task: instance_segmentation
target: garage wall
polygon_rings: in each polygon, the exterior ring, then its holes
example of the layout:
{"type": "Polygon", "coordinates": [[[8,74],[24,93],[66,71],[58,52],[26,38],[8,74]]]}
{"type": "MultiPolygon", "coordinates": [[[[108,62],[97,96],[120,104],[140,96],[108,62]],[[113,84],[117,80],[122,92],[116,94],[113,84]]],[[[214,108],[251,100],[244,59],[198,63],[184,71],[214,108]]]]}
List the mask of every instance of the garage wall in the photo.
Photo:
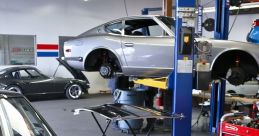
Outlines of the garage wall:
{"type": "MultiPolygon", "coordinates": [[[[88,0],[88,2],[84,2],[84,0],[0,0],[0,34],[8,34],[31,35],[36,35],[36,44],[58,44],[58,36],[75,36],[89,29],[98,25],[106,22],[113,19],[121,17],[126,16],[123,0],[88,0]]],[[[162,4],[162,0],[126,0],[129,15],[139,15],[141,10],[145,7],[161,7],[162,4]]],[[[52,76],[57,67],[58,63],[55,59],[55,57],[37,57],[37,67],[45,73],[52,76]]],[[[90,92],[93,93],[98,92],[96,91],[107,89],[107,83],[104,79],[100,78],[99,73],[87,73],[87,77],[89,78],[91,84],[91,88],[90,92]]],[[[57,76],[69,77],[71,76],[64,68],[58,68],[57,76]]]]}

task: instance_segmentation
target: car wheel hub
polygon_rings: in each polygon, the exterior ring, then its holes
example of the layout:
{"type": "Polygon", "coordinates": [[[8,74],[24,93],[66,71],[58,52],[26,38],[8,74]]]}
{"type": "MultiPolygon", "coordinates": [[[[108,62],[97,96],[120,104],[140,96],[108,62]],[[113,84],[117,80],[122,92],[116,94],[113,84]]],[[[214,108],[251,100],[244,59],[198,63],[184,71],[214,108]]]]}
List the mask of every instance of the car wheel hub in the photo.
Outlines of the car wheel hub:
{"type": "Polygon", "coordinates": [[[245,81],[246,76],[245,75],[243,70],[241,69],[243,68],[236,67],[231,69],[231,73],[229,77],[227,77],[227,79],[229,82],[230,83],[234,85],[240,85],[244,83],[245,81]]]}
{"type": "Polygon", "coordinates": [[[109,73],[109,68],[107,67],[102,66],[100,69],[101,76],[102,75],[104,76],[109,75],[110,71],[109,73]]]}
{"type": "Polygon", "coordinates": [[[72,85],[71,87],[70,85],[69,92],[70,96],[75,99],[80,97],[80,96],[82,92],[81,87],[78,85],[72,85]]]}

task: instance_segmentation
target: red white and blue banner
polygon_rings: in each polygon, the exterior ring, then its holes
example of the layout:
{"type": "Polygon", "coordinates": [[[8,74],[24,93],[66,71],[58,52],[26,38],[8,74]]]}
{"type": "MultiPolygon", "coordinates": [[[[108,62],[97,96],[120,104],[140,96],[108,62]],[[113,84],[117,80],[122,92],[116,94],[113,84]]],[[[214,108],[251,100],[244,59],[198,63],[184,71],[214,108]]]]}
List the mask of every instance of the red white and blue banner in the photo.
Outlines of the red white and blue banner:
{"type": "Polygon", "coordinates": [[[59,45],[57,44],[37,44],[37,57],[59,57],[59,45]]]}

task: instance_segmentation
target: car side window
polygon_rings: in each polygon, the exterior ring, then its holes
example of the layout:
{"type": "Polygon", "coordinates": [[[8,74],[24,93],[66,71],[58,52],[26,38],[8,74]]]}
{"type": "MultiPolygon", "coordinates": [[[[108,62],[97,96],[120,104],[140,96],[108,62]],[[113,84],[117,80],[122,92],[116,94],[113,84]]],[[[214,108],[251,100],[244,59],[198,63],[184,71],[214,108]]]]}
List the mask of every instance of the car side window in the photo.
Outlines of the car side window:
{"type": "Polygon", "coordinates": [[[168,34],[164,31],[162,27],[156,23],[153,19],[135,19],[133,20],[126,20],[125,23],[124,32],[125,35],[140,36],[148,36],[152,37],[157,36],[167,36],[168,34]]]}
{"type": "Polygon", "coordinates": [[[164,36],[164,32],[163,29],[160,29],[162,28],[158,25],[151,25],[153,26],[149,26],[148,29],[151,37],[152,36],[164,36]]]}
{"type": "Polygon", "coordinates": [[[41,77],[40,73],[37,71],[33,69],[27,69],[27,71],[31,76],[33,78],[37,78],[41,77]]]}
{"type": "Polygon", "coordinates": [[[20,73],[20,78],[23,79],[29,79],[30,77],[30,76],[25,70],[21,70],[19,71],[20,73]]]}
{"type": "Polygon", "coordinates": [[[122,34],[122,30],[123,26],[122,27],[122,22],[119,22],[115,23],[109,24],[105,26],[105,31],[109,33],[118,34],[122,34]]]}
{"type": "Polygon", "coordinates": [[[24,70],[17,70],[19,71],[15,71],[10,74],[14,77],[12,78],[19,79],[29,79],[30,77],[30,75],[24,70]]]}
{"type": "Polygon", "coordinates": [[[11,72],[11,76],[16,79],[20,79],[20,75],[19,71],[13,71],[15,72],[11,72]]]}

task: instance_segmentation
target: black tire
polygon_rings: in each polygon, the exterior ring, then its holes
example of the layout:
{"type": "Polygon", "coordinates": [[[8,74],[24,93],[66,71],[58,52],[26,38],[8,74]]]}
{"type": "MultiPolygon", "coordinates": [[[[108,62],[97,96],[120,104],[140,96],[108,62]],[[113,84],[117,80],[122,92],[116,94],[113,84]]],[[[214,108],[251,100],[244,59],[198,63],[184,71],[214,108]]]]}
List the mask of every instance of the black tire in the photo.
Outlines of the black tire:
{"type": "Polygon", "coordinates": [[[100,75],[104,78],[111,78],[114,74],[114,70],[111,64],[105,63],[106,64],[102,64],[99,69],[99,71],[100,75]]]}
{"type": "Polygon", "coordinates": [[[80,85],[73,83],[71,84],[66,88],[66,93],[65,91],[66,96],[68,99],[72,99],[75,100],[80,98],[83,93],[82,92],[82,87],[80,85]]]}
{"type": "Polygon", "coordinates": [[[13,92],[21,93],[22,95],[22,90],[19,86],[15,85],[9,85],[11,86],[7,86],[6,89],[10,91],[15,91],[13,92]]]}
{"type": "Polygon", "coordinates": [[[235,86],[239,85],[244,84],[244,83],[246,80],[246,75],[244,70],[240,67],[233,67],[235,68],[231,68],[231,71],[230,76],[227,77],[227,79],[229,82],[230,83],[233,85],[237,85],[235,86]]]}

